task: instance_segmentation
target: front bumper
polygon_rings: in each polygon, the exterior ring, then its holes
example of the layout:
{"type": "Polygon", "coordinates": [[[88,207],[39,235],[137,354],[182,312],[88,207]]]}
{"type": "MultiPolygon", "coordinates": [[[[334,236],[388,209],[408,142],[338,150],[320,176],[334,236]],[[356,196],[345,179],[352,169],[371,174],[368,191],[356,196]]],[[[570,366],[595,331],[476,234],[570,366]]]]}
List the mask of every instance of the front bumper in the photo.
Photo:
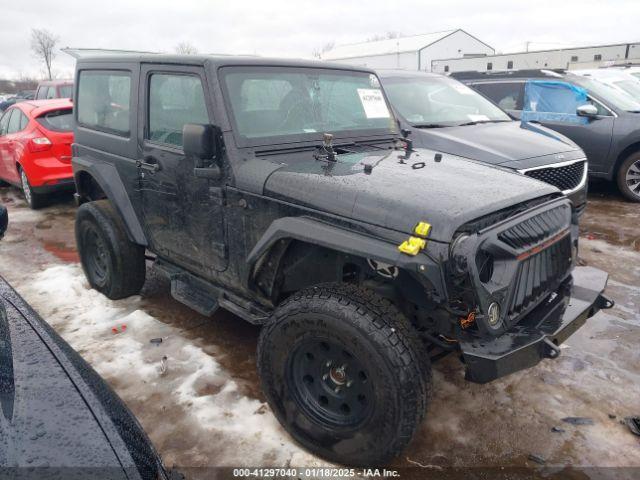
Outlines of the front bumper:
{"type": "Polygon", "coordinates": [[[614,303],[603,295],[608,279],[608,273],[591,267],[576,267],[572,274],[572,280],[563,285],[557,295],[539,306],[504,334],[494,338],[480,338],[470,335],[460,338],[459,344],[466,368],[465,379],[478,383],[485,383],[515,372],[534,366],[545,358],[557,358],[560,354],[559,346],[591,317],[601,309],[611,308],[614,303]]]}

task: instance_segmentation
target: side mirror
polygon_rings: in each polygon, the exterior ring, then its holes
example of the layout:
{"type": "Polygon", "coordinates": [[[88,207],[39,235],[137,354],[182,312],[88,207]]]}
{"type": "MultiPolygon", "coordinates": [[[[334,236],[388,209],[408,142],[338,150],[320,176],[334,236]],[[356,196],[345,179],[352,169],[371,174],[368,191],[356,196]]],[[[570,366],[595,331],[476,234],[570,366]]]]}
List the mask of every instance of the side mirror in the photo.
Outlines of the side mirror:
{"type": "Polygon", "coordinates": [[[8,213],[6,208],[2,205],[0,205],[0,239],[3,237],[7,229],[8,223],[8,213]]]}
{"type": "MultiPolygon", "coordinates": [[[[185,156],[194,158],[198,160],[214,160],[217,155],[217,135],[220,129],[214,125],[194,124],[185,124],[183,127],[183,149],[185,156]]],[[[195,162],[200,166],[204,162],[195,162]]]]}
{"type": "Polygon", "coordinates": [[[598,111],[597,107],[591,104],[587,104],[577,107],[576,113],[578,116],[592,118],[596,117],[598,115],[598,111]]]}

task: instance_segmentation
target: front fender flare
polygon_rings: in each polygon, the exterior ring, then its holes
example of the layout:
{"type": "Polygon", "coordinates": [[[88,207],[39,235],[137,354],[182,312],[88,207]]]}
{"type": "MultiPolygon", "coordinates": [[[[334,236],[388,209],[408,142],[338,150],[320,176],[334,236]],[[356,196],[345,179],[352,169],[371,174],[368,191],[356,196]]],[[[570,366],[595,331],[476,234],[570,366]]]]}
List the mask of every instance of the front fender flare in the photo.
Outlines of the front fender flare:
{"type": "Polygon", "coordinates": [[[362,233],[346,230],[309,217],[284,217],[274,221],[268,228],[252,249],[247,258],[250,272],[258,261],[278,240],[289,239],[301,241],[360,257],[368,258],[393,265],[401,269],[426,277],[434,287],[437,295],[443,298],[444,290],[440,265],[432,258],[424,252],[415,256],[411,256],[401,253],[394,244],[362,233]]]}

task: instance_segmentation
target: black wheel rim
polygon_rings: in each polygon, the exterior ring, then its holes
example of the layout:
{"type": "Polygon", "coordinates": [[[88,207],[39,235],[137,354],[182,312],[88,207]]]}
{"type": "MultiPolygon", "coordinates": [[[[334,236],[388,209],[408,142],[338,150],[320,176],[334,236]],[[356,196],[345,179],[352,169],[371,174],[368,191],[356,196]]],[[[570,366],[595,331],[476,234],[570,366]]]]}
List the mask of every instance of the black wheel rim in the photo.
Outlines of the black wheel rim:
{"type": "Polygon", "coordinates": [[[325,339],[306,340],[296,347],[289,356],[287,367],[287,379],[292,391],[294,399],[300,409],[307,417],[324,426],[353,428],[361,424],[370,416],[374,402],[374,387],[369,372],[357,358],[343,346],[325,339]]]}
{"type": "Polygon", "coordinates": [[[104,242],[97,232],[93,228],[89,228],[85,233],[85,242],[84,249],[86,253],[87,263],[87,267],[93,279],[96,283],[101,285],[105,283],[107,279],[109,269],[108,267],[110,259],[109,257],[109,253],[104,242]]]}

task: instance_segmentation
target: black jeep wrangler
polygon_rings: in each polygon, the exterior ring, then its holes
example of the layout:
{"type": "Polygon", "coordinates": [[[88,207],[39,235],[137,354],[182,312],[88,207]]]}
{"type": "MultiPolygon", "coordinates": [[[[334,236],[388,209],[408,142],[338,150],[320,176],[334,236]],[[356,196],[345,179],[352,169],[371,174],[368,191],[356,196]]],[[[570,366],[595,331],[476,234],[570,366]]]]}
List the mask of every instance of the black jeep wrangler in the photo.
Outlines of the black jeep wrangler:
{"type": "Polygon", "coordinates": [[[328,460],[355,465],[383,464],[401,452],[411,439],[426,412],[431,385],[430,362],[450,352],[460,355],[469,381],[486,382],[558,356],[560,344],[598,310],[612,305],[603,295],[607,274],[590,268],[575,268],[579,234],[569,201],[554,187],[513,172],[434,151],[413,149],[409,138],[402,138],[373,71],[317,62],[203,56],[121,55],[79,60],[76,71],[74,169],[79,204],[75,231],[83,267],[90,284],[113,300],[138,293],[145,282],[145,252],[155,253],[155,266],[170,276],[172,296],[203,314],[212,315],[220,306],[262,327],[257,356],[264,392],[275,415],[297,441],[328,460]]]}

